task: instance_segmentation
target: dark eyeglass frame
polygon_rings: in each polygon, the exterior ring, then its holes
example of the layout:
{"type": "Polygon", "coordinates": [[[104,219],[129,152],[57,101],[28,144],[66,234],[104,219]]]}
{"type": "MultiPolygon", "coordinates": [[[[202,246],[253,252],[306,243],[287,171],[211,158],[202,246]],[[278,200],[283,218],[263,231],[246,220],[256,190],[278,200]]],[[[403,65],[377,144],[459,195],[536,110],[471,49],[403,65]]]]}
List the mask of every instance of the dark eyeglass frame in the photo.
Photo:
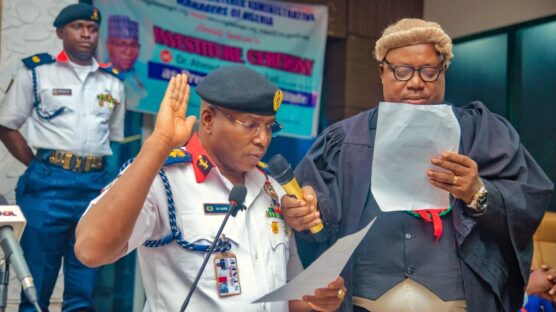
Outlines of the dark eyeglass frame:
{"type": "Polygon", "coordinates": [[[210,106],[209,108],[213,109],[221,113],[229,120],[233,123],[241,126],[251,134],[254,136],[256,136],[260,134],[263,127],[266,129],[267,133],[274,137],[276,135],[282,130],[285,129],[283,125],[276,121],[275,121],[270,124],[264,125],[258,122],[244,122],[239,120],[235,118],[218,107],[214,106],[210,106]]]}
{"type": "Polygon", "coordinates": [[[408,65],[395,65],[384,59],[382,62],[388,66],[391,69],[395,79],[399,81],[408,81],[412,79],[416,71],[418,71],[420,79],[425,82],[433,82],[437,81],[440,75],[445,69],[443,63],[437,66],[425,66],[415,67],[408,65]],[[397,68],[401,68],[408,69],[412,71],[411,75],[406,79],[399,79],[397,72],[397,68]],[[422,71],[427,69],[434,69],[438,70],[438,71],[433,79],[424,79],[423,76],[422,71]]]}

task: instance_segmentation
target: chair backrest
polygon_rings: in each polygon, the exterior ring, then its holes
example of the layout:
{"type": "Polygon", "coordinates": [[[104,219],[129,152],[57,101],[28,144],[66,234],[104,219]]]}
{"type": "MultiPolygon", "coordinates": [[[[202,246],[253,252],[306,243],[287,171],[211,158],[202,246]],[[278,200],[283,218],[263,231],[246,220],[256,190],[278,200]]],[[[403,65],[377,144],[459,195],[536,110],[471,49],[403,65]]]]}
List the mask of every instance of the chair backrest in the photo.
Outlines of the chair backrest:
{"type": "Polygon", "coordinates": [[[542,221],[534,236],[534,253],[532,265],[533,268],[539,268],[543,263],[552,267],[556,267],[556,212],[547,211],[544,216],[542,221]]]}

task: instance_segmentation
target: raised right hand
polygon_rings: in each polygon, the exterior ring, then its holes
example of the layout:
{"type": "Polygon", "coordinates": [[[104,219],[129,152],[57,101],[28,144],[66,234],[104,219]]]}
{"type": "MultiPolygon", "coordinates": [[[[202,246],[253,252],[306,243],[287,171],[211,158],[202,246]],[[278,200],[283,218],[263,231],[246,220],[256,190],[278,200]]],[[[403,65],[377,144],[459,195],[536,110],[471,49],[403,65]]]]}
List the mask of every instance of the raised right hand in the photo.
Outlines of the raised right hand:
{"type": "Polygon", "coordinates": [[[303,199],[298,199],[285,195],[281,198],[282,210],[282,214],[286,222],[294,229],[299,232],[310,229],[312,227],[322,222],[320,218],[320,214],[317,210],[317,197],[311,185],[302,187],[303,199]]]}
{"type": "Polygon", "coordinates": [[[159,142],[163,144],[170,151],[175,148],[182,146],[190,140],[192,134],[192,130],[195,122],[195,116],[190,116],[186,118],[186,114],[190,93],[190,86],[187,84],[188,78],[186,74],[179,74],[171,79],[163,99],[160,106],[152,136],[159,142]]]}

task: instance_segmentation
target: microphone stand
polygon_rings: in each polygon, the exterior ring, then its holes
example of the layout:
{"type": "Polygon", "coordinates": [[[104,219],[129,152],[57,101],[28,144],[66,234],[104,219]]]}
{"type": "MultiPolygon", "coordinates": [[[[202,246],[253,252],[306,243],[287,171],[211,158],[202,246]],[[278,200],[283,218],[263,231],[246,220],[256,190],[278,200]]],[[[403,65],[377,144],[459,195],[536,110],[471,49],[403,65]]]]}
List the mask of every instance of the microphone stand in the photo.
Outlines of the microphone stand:
{"type": "Polygon", "coordinates": [[[230,215],[234,217],[236,216],[239,210],[244,210],[247,208],[243,204],[239,204],[232,202],[229,210],[226,214],[224,219],[205,257],[201,267],[197,274],[197,275],[192,285],[186,298],[181,307],[180,312],[184,312],[188,304],[208,261],[213,252],[216,245],[225,226],[230,215]]]}
{"type": "Polygon", "coordinates": [[[6,311],[8,295],[9,273],[9,259],[7,258],[3,258],[5,259],[0,260],[0,312],[2,312],[6,311]]]}

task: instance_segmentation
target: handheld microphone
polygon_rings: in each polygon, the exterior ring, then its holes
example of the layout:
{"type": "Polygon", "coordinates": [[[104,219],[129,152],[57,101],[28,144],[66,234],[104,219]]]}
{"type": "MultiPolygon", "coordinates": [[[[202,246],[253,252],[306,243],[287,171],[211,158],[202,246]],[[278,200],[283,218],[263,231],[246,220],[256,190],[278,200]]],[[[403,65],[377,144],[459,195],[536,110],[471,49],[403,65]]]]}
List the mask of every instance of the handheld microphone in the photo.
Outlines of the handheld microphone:
{"type": "Polygon", "coordinates": [[[8,275],[9,271],[8,264],[13,264],[14,269],[18,278],[21,283],[24,293],[29,301],[40,311],[37,294],[33,279],[23,256],[23,252],[18,242],[23,232],[26,222],[26,220],[18,206],[0,206],[0,245],[5,257],[6,265],[6,272],[3,273],[8,275]]]}
{"type": "MultiPolygon", "coordinates": [[[[277,154],[270,159],[268,163],[268,167],[271,174],[276,181],[281,185],[288,195],[292,195],[299,199],[303,199],[303,196],[301,188],[296,180],[290,165],[286,159],[281,155],[281,154],[277,154]]],[[[310,228],[310,232],[312,233],[314,237],[317,242],[323,242],[327,239],[323,224],[322,222],[310,228]]]]}
{"type": "Polygon", "coordinates": [[[211,255],[212,254],[230,215],[234,217],[236,216],[238,211],[246,209],[246,208],[243,204],[246,198],[247,190],[245,186],[239,184],[234,186],[230,192],[228,200],[230,204],[230,207],[224,218],[220,227],[205,257],[201,267],[190,289],[188,294],[181,307],[180,312],[184,312],[188,304],[202,274],[211,255]]]}

